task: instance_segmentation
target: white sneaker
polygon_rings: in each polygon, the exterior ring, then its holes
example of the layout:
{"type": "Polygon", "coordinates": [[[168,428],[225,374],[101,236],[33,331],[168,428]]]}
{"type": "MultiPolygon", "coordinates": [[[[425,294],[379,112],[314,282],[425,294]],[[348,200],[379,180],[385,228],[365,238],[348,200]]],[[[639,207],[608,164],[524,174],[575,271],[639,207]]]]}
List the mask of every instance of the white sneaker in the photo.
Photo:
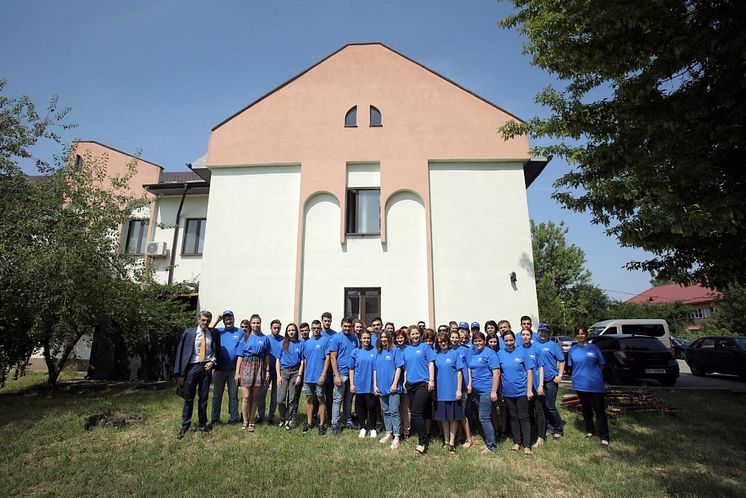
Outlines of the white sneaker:
{"type": "Polygon", "coordinates": [[[359,433],[359,438],[364,439],[366,436],[366,431],[365,429],[361,429],[359,433]]]}
{"type": "Polygon", "coordinates": [[[399,436],[395,436],[391,444],[391,449],[395,449],[399,448],[400,440],[399,436]]]}
{"type": "Polygon", "coordinates": [[[391,440],[392,438],[392,437],[391,433],[386,433],[386,435],[382,438],[380,439],[380,443],[385,443],[391,440]]]}
{"type": "Polygon", "coordinates": [[[374,428],[373,430],[370,430],[369,437],[372,438],[376,438],[377,436],[377,432],[374,428]]]}

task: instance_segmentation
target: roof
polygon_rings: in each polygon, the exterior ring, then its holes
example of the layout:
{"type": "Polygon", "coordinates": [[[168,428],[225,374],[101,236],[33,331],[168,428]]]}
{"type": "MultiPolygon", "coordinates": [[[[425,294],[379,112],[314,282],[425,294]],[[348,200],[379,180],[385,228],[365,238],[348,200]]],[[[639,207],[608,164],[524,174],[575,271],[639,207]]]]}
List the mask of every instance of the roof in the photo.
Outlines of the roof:
{"type": "Polygon", "coordinates": [[[157,167],[163,170],[164,167],[152,162],[122,151],[113,147],[96,141],[88,140],[76,140],[75,144],[81,143],[81,144],[85,143],[89,143],[96,144],[100,146],[135,159],[138,161],[146,163],[157,167]]]}
{"type": "Polygon", "coordinates": [[[470,94],[478,99],[503,112],[520,122],[525,122],[523,120],[512,113],[493,103],[481,96],[464,87],[426,66],[402,54],[380,42],[370,42],[366,43],[355,43],[347,44],[321,60],[257,99],[213,127],[211,131],[214,131],[226,123],[245,111],[294,81],[332,57],[349,47],[354,46],[360,46],[377,45],[382,47],[437,76],[465,92],[470,94]]]}
{"type": "Polygon", "coordinates": [[[202,181],[202,178],[191,170],[188,171],[170,172],[165,171],[161,173],[158,184],[175,183],[182,183],[196,181],[202,181]]]}
{"type": "Polygon", "coordinates": [[[158,183],[142,185],[145,189],[153,193],[164,195],[180,195],[186,193],[195,194],[205,194],[209,193],[209,183],[192,170],[172,172],[161,172],[158,183]]]}
{"type": "Polygon", "coordinates": [[[718,291],[697,285],[683,286],[676,284],[667,284],[653,287],[627,300],[630,303],[670,303],[680,301],[689,304],[710,302],[714,300],[720,299],[724,296],[718,291]]]}

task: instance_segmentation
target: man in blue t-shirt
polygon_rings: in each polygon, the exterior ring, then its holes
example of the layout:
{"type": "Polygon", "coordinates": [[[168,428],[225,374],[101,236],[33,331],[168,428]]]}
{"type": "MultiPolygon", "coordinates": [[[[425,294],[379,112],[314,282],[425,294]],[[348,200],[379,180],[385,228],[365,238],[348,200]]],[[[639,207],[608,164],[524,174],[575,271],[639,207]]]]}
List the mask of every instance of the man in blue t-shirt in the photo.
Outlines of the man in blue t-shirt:
{"type": "Polygon", "coordinates": [[[351,408],[352,395],[349,389],[349,373],[352,351],[359,347],[359,340],[353,332],[352,320],[346,317],[341,322],[342,332],[333,335],[330,340],[328,348],[330,363],[333,374],[333,398],[331,416],[332,431],[336,436],[342,432],[339,426],[340,410],[343,404],[346,425],[349,429],[353,427],[351,408]]]}
{"type": "Polygon", "coordinates": [[[284,337],[280,335],[281,329],[281,323],[279,319],[273,319],[270,324],[271,335],[269,336],[270,352],[270,361],[269,365],[270,383],[264,385],[257,403],[258,423],[266,422],[270,425],[273,425],[273,420],[277,405],[277,382],[275,365],[277,358],[280,358],[284,337]],[[269,411],[265,416],[266,395],[271,386],[271,394],[269,411]]]}
{"type": "MultiPolygon", "coordinates": [[[[334,385],[331,377],[332,371],[330,367],[327,374],[328,376],[326,383],[324,384],[326,409],[327,418],[329,417],[332,411],[332,404],[334,385]]],[[[332,314],[328,311],[321,314],[321,335],[330,340],[337,332],[331,328],[332,320],[332,314]]]]}
{"type": "MultiPolygon", "coordinates": [[[[521,331],[526,330],[531,331],[531,336],[532,342],[537,343],[539,342],[540,338],[537,332],[532,331],[532,320],[529,316],[525,315],[521,317],[520,323],[521,327],[521,331]]],[[[520,336],[520,331],[518,335],[520,336]]]]}
{"type": "Polygon", "coordinates": [[[228,393],[229,424],[236,424],[241,422],[241,417],[238,410],[238,388],[235,378],[236,357],[234,349],[243,336],[243,331],[235,326],[234,313],[230,310],[226,310],[218,316],[211,328],[215,328],[218,323],[223,322],[225,328],[217,329],[220,336],[220,348],[217,352],[219,367],[213,371],[213,393],[211,415],[211,425],[219,422],[220,418],[223,393],[227,383],[228,393]]]}

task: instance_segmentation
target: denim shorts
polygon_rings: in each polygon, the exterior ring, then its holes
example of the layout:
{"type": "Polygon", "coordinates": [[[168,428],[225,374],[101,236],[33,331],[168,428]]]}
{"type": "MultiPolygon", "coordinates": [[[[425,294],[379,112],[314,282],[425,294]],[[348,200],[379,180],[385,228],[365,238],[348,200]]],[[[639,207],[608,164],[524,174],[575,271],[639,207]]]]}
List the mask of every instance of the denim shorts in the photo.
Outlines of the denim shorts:
{"type": "Polygon", "coordinates": [[[312,383],[304,383],[303,388],[303,394],[307,396],[315,396],[318,398],[324,398],[324,384],[312,383]]]}

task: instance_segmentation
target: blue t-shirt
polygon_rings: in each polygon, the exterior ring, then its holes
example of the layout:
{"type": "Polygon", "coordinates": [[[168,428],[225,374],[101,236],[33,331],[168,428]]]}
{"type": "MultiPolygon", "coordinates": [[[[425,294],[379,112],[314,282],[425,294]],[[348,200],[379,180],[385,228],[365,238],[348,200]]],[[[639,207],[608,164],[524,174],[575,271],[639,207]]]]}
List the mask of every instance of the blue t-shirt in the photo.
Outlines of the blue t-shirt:
{"type": "Polygon", "coordinates": [[[231,370],[235,369],[237,356],[235,351],[237,345],[241,340],[244,334],[243,330],[236,327],[229,329],[226,328],[218,329],[220,336],[220,349],[218,352],[218,365],[221,367],[217,370],[231,370]]]}
{"type": "Polygon", "coordinates": [[[351,355],[354,350],[359,346],[359,339],[352,332],[348,334],[342,333],[335,333],[329,340],[327,354],[331,354],[333,352],[337,352],[337,365],[340,376],[347,376],[349,372],[351,355]]]}
{"type": "Polygon", "coordinates": [[[326,352],[328,345],[328,337],[321,335],[318,339],[311,337],[304,343],[304,358],[306,361],[304,378],[304,382],[309,383],[317,383],[322,373],[326,356],[326,352]]]}
{"type": "Polygon", "coordinates": [[[436,353],[435,358],[436,375],[435,379],[436,391],[436,399],[439,401],[456,401],[456,392],[458,388],[457,379],[457,373],[463,369],[463,361],[458,352],[452,349],[436,353]]]}
{"type": "Polygon", "coordinates": [[[593,344],[588,344],[581,346],[575,343],[570,349],[568,353],[568,366],[572,367],[572,381],[573,387],[576,391],[598,393],[605,393],[605,388],[601,366],[605,364],[604,358],[598,347],[593,344]]]}
{"type": "Polygon", "coordinates": [[[236,355],[243,357],[263,357],[269,354],[269,341],[267,336],[251,334],[247,340],[241,339],[236,347],[236,355]]]}
{"type": "Polygon", "coordinates": [[[541,365],[544,367],[544,378],[545,382],[549,382],[560,373],[557,367],[557,362],[564,361],[564,355],[559,345],[551,340],[548,340],[544,342],[539,341],[536,345],[539,347],[541,365]]]}
{"type": "Polygon", "coordinates": [[[336,334],[338,333],[335,330],[331,329],[323,329],[322,327],[321,332],[321,336],[324,336],[330,338],[336,334]]]}
{"type": "Polygon", "coordinates": [[[377,352],[372,347],[367,349],[358,348],[351,353],[350,364],[350,369],[354,369],[354,382],[357,394],[371,394],[374,392],[373,387],[373,373],[375,368],[377,352]]]}
{"type": "Polygon", "coordinates": [[[491,393],[493,373],[494,370],[500,368],[499,360],[497,355],[494,351],[487,347],[483,347],[481,351],[475,349],[472,354],[469,360],[469,367],[471,371],[472,383],[472,391],[479,395],[491,393]]]}
{"type": "Polygon", "coordinates": [[[462,370],[462,392],[466,393],[466,389],[468,384],[468,367],[470,359],[474,351],[474,349],[465,345],[462,345],[454,350],[461,356],[462,362],[464,366],[462,370]]]}
{"type": "Polygon", "coordinates": [[[378,340],[378,336],[375,334],[371,334],[371,346],[374,348],[376,348],[378,340]]]}
{"type": "Polygon", "coordinates": [[[537,343],[532,340],[531,344],[528,346],[521,344],[525,351],[534,363],[535,364],[535,368],[533,376],[533,384],[534,392],[538,391],[540,381],[539,376],[539,371],[542,364],[540,360],[540,349],[537,345],[537,343]]]}
{"type": "Polygon", "coordinates": [[[500,350],[505,349],[505,343],[503,337],[504,336],[497,334],[499,348],[500,350]]]}
{"type": "Polygon", "coordinates": [[[303,358],[304,346],[304,342],[298,339],[289,341],[287,351],[280,349],[280,368],[285,369],[298,366],[303,358]]]}
{"type": "MultiPolygon", "coordinates": [[[[401,368],[404,364],[402,352],[398,348],[394,347],[389,351],[383,349],[377,354],[375,370],[376,380],[376,385],[383,396],[391,394],[390,389],[394,379],[397,368],[401,368]]],[[[400,374],[399,381],[397,388],[397,392],[403,392],[403,374],[400,374]]]]}
{"type": "Polygon", "coordinates": [[[406,381],[411,384],[419,382],[429,382],[429,370],[428,365],[435,360],[435,351],[427,344],[421,341],[417,346],[409,345],[403,350],[403,357],[406,374],[406,381]]]}
{"type": "Polygon", "coordinates": [[[535,365],[533,361],[522,346],[517,346],[511,352],[506,349],[501,349],[498,353],[498,357],[500,361],[501,375],[501,390],[504,397],[515,397],[526,396],[528,391],[528,370],[534,369],[535,365]]]}
{"type": "Polygon", "coordinates": [[[274,367],[276,363],[276,360],[280,358],[281,354],[284,337],[278,334],[276,337],[270,333],[267,337],[268,337],[270,348],[270,364],[272,367],[270,370],[270,374],[273,379],[276,377],[276,372],[274,367]]]}

